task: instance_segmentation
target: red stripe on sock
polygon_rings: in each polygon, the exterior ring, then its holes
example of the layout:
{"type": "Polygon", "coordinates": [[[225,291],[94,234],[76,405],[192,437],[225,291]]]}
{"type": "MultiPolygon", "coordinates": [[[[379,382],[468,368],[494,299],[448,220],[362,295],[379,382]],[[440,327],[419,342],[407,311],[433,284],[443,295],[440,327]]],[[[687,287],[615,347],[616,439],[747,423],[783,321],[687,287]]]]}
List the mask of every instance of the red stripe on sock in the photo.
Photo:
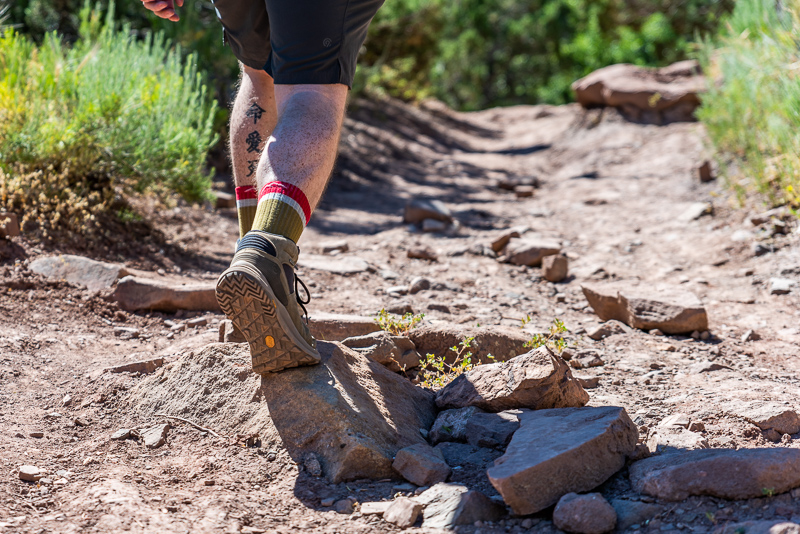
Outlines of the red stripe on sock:
{"type": "Polygon", "coordinates": [[[269,182],[260,191],[258,197],[260,199],[264,196],[271,193],[281,193],[291,198],[297,202],[303,210],[305,217],[305,223],[308,224],[311,216],[311,209],[307,198],[303,191],[293,184],[282,182],[269,182]]]}
{"type": "Polygon", "coordinates": [[[257,199],[257,192],[255,187],[251,186],[245,186],[241,187],[235,187],[236,200],[257,199]]]}

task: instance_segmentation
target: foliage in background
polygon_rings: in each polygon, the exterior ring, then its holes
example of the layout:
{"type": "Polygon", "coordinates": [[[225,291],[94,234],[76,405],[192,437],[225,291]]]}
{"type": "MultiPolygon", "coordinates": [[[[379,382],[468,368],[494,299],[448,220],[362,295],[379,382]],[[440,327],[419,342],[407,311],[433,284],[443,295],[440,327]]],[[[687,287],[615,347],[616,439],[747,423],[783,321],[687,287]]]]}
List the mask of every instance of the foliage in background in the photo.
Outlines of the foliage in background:
{"type": "Polygon", "coordinates": [[[408,334],[409,331],[417,326],[424,318],[424,314],[419,314],[415,315],[409,312],[402,316],[403,317],[388,312],[382,308],[374,320],[379,328],[393,335],[402,336],[408,334]]]}
{"type": "MultiPolygon", "coordinates": [[[[524,346],[527,348],[535,349],[543,346],[560,355],[567,346],[566,340],[561,335],[569,331],[562,320],[555,318],[549,329],[547,335],[539,333],[535,334],[524,346]]],[[[523,319],[523,327],[525,322],[523,319]]]]}
{"type": "Polygon", "coordinates": [[[205,165],[206,152],[216,141],[213,129],[214,106],[191,59],[184,62],[179,50],[171,50],[160,33],[137,41],[127,27],[115,30],[111,11],[104,25],[99,13],[83,9],[79,37],[72,47],[65,46],[55,33],[46,35],[40,45],[11,29],[0,37],[0,206],[24,215],[24,223],[34,223],[44,235],[57,230],[86,233],[101,213],[122,209],[121,194],[150,192],[163,193],[177,192],[189,201],[207,198],[212,183],[205,165]]]}
{"type": "Polygon", "coordinates": [[[800,0],[777,2],[773,0],[739,0],[733,13],[722,26],[718,36],[703,46],[701,60],[711,80],[721,80],[722,83],[712,83],[697,114],[707,127],[711,139],[732,165],[729,169],[733,184],[742,195],[754,190],[765,195],[774,204],[789,202],[796,207],[800,206],[800,81],[800,0]]]}
{"type": "Polygon", "coordinates": [[[732,0],[457,0],[393,0],[384,6],[371,26],[356,85],[410,100],[433,96],[458,109],[480,109],[491,106],[546,102],[558,104],[572,100],[570,83],[594,70],[613,63],[626,62],[643,65],[662,65],[686,58],[696,34],[715,30],[718,17],[732,8],[732,0]]]}

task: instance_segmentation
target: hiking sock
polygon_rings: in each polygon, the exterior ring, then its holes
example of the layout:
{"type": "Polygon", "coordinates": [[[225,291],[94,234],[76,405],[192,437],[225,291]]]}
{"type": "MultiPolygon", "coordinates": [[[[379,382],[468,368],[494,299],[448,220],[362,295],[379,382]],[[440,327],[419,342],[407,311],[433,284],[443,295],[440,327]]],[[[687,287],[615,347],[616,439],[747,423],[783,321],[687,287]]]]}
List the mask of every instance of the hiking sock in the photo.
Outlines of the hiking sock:
{"type": "Polygon", "coordinates": [[[256,188],[252,186],[235,187],[237,211],[239,224],[240,238],[244,236],[247,232],[251,230],[256,213],[258,200],[256,188]]]}
{"type": "Polygon", "coordinates": [[[290,183],[273,181],[268,183],[261,188],[258,197],[258,204],[252,229],[283,236],[296,243],[300,237],[311,216],[311,208],[306,196],[301,189],[290,183]]]}

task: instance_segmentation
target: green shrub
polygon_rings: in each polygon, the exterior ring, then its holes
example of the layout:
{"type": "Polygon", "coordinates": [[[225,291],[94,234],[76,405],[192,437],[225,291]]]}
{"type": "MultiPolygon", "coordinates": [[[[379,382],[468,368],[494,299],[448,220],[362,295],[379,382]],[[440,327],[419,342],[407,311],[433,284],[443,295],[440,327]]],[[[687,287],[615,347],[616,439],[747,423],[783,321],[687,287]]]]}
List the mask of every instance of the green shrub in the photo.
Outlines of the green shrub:
{"type": "Polygon", "coordinates": [[[0,38],[0,201],[1,207],[22,213],[25,223],[37,222],[44,234],[58,228],[78,231],[100,214],[119,204],[119,196],[134,193],[180,194],[189,201],[208,198],[212,179],[204,167],[207,150],[216,142],[212,124],[216,105],[206,96],[206,88],[193,65],[193,58],[183,61],[179,50],[171,50],[162,34],[139,40],[132,38],[128,27],[115,30],[111,11],[104,25],[98,13],[85,8],[79,40],[71,47],[64,46],[56,34],[49,34],[40,45],[9,29],[0,38]],[[70,208],[57,207],[64,203],[74,203],[70,208]]]}
{"type": "Polygon", "coordinates": [[[697,115],[705,124],[712,140],[728,164],[728,177],[742,195],[755,191],[765,195],[774,204],[789,202],[800,205],[800,114],[800,1],[777,2],[773,0],[740,0],[731,16],[722,26],[718,37],[704,44],[701,60],[712,80],[722,80],[721,84],[711,83],[697,115]]]}

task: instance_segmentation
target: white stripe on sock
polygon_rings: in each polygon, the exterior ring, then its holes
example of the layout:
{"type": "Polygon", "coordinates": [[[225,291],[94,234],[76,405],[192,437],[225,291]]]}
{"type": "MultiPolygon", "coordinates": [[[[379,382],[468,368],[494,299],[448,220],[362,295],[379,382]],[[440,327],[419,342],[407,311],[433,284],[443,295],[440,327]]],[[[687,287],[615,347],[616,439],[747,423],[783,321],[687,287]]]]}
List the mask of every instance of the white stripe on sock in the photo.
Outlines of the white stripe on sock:
{"type": "Polygon", "coordinates": [[[304,229],[306,225],[306,220],[305,215],[301,206],[293,199],[291,197],[281,193],[273,192],[274,193],[269,193],[263,196],[258,200],[258,204],[266,200],[270,200],[274,199],[285,203],[292,207],[298,214],[302,222],[304,229]]]}

